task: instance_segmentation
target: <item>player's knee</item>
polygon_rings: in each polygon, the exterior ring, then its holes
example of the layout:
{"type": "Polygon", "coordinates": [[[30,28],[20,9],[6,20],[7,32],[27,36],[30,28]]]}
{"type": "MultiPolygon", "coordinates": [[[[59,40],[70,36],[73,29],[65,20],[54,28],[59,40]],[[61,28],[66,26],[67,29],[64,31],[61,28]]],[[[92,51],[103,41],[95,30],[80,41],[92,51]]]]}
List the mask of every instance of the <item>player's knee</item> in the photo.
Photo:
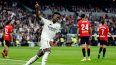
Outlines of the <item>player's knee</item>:
{"type": "Polygon", "coordinates": [[[86,47],[83,43],[81,47],[84,48],[86,47]]]}
{"type": "Polygon", "coordinates": [[[44,55],[44,53],[42,52],[38,54],[37,53],[38,57],[40,57],[44,55]]]}
{"type": "Polygon", "coordinates": [[[104,48],[106,48],[105,44],[103,47],[104,48]]]}
{"type": "Polygon", "coordinates": [[[100,45],[101,48],[103,48],[103,45],[100,45]]]}
{"type": "Polygon", "coordinates": [[[87,47],[87,49],[90,49],[90,47],[87,47]]]}
{"type": "Polygon", "coordinates": [[[47,48],[42,51],[46,52],[50,52],[52,50],[49,48],[47,48]]]}
{"type": "Polygon", "coordinates": [[[39,57],[43,56],[44,53],[41,49],[37,54],[38,58],[39,57]]]}

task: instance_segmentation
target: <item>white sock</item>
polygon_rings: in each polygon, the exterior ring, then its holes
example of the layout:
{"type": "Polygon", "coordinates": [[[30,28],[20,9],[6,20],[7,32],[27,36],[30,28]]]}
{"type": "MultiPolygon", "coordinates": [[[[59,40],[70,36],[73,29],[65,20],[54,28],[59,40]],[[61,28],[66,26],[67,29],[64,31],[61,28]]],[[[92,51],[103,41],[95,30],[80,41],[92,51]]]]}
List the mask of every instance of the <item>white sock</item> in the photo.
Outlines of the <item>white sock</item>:
{"type": "Polygon", "coordinates": [[[86,59],[86,57],[83,58],[86,59]]]}
{"type": "Polygon", "coordinates": [[[35,62],[38,58],[38,56],[36,55],[30,59],[25,65],[30,65],[35,62]]]}
{"type": "Polygon", "coordinates": [[[50,52],[45,52],[42,58],[42,62],[41,65],[45,65],[48,58],[48,56],[50,52]]]}

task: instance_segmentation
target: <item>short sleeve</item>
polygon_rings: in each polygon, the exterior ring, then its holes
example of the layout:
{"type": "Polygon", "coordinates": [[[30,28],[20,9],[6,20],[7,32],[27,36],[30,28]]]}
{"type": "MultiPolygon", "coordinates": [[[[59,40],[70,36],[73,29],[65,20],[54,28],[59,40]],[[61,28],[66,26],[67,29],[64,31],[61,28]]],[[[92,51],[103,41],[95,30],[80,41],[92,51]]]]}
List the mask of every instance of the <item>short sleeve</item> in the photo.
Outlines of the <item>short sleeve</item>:
{"type": "Polygon", "coordinates": [[[41,22],[45,24],[49,22],[49,20],[42,17],[41,18],[41,22]]]}
{"type": "Polygon", "coordinates": [[[77,27],[79,27],[79,21],[77,24],[77,27]]]}

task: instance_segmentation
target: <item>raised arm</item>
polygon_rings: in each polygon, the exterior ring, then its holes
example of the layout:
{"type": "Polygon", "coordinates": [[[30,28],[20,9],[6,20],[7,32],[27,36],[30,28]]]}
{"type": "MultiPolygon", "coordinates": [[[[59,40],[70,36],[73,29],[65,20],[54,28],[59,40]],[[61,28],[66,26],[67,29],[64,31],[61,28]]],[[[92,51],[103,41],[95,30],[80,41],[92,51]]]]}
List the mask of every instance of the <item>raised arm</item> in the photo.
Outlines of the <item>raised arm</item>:
{"type": "Polygon", "coordinates": [[[36,2],[35,7],[36,16],[38,20],[42,20],[38,22],[40,22],[44,24],[47,24],[49,20],[44,18],[45,17],[42,17],[40,9],[41,9],[39,4],[37,3],[39,2],[36,2]]]}
{"type": "Polygon", "coordinates": [[[37,18],[41,20],[41,16],[42,17],[41,15],[40,6],[37,1],[35,5],[35,10],[37,18]]]}

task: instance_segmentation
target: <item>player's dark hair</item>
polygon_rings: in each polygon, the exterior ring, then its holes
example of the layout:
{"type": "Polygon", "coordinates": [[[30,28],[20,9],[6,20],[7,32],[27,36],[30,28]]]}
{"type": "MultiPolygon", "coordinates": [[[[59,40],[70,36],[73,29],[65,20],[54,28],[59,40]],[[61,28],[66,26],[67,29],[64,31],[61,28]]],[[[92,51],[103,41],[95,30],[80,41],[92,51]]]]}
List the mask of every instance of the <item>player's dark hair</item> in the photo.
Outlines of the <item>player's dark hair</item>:
{"type": "Polygon", "coordinates": [[[62,15],[58,12],[54,12],[53,15],[54,16],[56,14],[60,15],[60,16],[62,15]]]}
{"type": "Polygon", "coordinates": [[[6,25],[10,24],[12,20],[8,20],[5,24],[6,25]]]}
{"type": "Polygon", "coordinates": [[[104,20],[100,22],[103,24],[105,24],[105,20],[104,20]]]}
{"type": "Polygon", "coordinates": [[[81,18],[85,18],[86,15],[85,14],[81,14],[81,18]]]}

